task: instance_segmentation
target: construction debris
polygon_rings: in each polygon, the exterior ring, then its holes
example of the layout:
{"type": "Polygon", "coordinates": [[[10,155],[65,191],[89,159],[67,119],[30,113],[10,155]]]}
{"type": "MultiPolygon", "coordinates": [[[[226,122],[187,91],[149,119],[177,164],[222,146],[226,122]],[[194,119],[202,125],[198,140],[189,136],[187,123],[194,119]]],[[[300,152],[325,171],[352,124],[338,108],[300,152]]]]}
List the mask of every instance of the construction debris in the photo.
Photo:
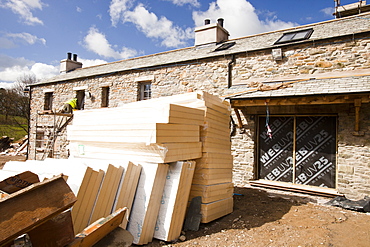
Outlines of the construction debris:
{"type": "MultiPolygon", "coordinates": [[[[31,185],[8,196],[0,200],[0,246],[2,246],[10,243],[19,236],[42,225],[54,217],[73,206],[76,201],[76,198],[64,179],[62,174],[53,178],[31,185]]],[[[71,225],[65,227],[73,227],[71,225]]],[[[54,242],[58,242],[55,238],[54,242]]]]}
{"type": "Polygon", "coordinates": [[[207,223],[232,212],[233,208],[232,159],[229,133],[230,107],[228,103],[213,95],[203,92],[197,92],[131,103],[122,107],[81,111],[74,113],[73,125],[67,125],[67,135],[71,156],[68,160],[47,158],[43,161],[29,160],[25,162],[8,162],[0,172],[0,179],[5,176],[14,176],[16,172],[30,171],[38,175],[41,180],[60,173],[68,176],[67,182],[73,192],[78,198],[69,215],[74,229],[73,233],[81,240],[69,246],[89,246],[92,242],[81,239],[86,229],[97,224],[100,219],[109,220],[120,208],[125,208],[125,217],[114,223],[132,234],[134,244],[142,245],[150,242],[155,238],[166,241],[174,241],[180,238],[188,207],[193,198],[198,198],[197,226],[191,225],[191,229],[198,228],[200,222],[207,223]]]}

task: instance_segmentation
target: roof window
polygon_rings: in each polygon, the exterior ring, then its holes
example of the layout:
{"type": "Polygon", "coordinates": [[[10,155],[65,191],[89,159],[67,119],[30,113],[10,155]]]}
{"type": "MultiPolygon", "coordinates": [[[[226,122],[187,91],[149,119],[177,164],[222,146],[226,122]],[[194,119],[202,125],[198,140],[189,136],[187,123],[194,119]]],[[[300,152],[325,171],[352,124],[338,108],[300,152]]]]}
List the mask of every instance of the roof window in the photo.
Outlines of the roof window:
{"type": "Polygon", "coordinates": [[[225,50],[230,48],[236,44],[236,42],[227,42],[229,43],[225,43],[216,48],[214,51],[220,51],[225,50]]]}
{"type": "Polygon", "coordinates": [[[286,43],[303,40],[310,38],[310,37],[314,30],[312,28],[310,29],[302,30],[286,33],[285,33],[273,44],[279,44],[286,43]]]}

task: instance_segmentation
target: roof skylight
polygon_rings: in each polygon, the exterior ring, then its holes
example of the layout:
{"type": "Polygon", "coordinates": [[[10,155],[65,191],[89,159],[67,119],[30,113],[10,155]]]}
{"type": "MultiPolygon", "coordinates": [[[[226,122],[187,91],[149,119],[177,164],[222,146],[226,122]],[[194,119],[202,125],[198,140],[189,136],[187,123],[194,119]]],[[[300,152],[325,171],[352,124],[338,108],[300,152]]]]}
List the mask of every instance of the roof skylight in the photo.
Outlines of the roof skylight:
{"type": "Polygon", "coordinates": [[[310,29],[302,30],[286,33],[285,33],[273,44],[279,44],[286,43],[303,40],[310,38],[311,34],[313,33],[313,29],[312,28],[310,29]]]}

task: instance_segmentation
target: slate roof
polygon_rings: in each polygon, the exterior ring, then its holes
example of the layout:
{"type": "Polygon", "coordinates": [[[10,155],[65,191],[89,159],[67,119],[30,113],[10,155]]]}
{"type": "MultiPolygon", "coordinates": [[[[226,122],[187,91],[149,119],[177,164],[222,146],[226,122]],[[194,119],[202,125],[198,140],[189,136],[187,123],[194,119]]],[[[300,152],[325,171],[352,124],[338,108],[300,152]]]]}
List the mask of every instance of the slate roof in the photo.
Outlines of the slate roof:
{"type": "MultiPolygon", "coordinates": [[[[254,88],[243,86],[237,86],[231,87],[228,91],[228,96],[225,98],[236,99],[265,98],[278,97],[304,96],[311,95],[325,95],[340,94],[363,93],[370,93],[370,71],[369,75],[363,76],[342,77],[337,78],[323,79],[310,79],[299,81],[301,80],[294,81],[287,87],[274,90],[266,91],[250,91],[254,88]]],[[[280,83],[268,83],[265,85],[270,85],[272,86],[280,83]]]]}
{"type": "MultiPolygon", "coordinates": [[[[273,45],[280,38],[283,33],[310,28],[315,29],[309,40],[311,42],[332,37],[348,35],[370,31],[370,13],[363,13],[363,14],[312,24],[276,31],[249,36],[232,40],[237,43],[229,49],[215,52],[216,44],[196,47],[191,47],[150,55],[124,60],[80,69],[64,74],[62,74],[33,85],[34,86],[41,84],[66,81],[76,79],[113,73],[123,71],[144,68],[160,66],[167,64],[177,64],[185,62],[220,56],[225,56],[245,52],[291,45],[292,43],[281,45],[273,45]]],[[[297,41],[294,44],[308,41],[297,41]]]]}

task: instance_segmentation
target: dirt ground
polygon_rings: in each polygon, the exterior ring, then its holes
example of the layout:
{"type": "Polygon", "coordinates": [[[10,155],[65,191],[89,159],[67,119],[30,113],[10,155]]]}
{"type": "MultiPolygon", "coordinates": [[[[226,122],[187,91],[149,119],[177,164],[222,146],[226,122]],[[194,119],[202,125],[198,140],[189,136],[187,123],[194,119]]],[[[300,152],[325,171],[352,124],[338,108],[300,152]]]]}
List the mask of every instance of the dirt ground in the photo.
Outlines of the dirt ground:
{"type": "MultiPolygon", "coordinates": [[[[214,247],[218,246],[241,247],[247,246],[260,247],[272,246],[277,247],[288,246],[296,247],[300,246],[305,247],[327,246],[340,247],[370,247],[370,214],[351,211],[336,207],[325,205],[331,198],[317,197],[295,193],[249,187],[241,188],[236,187],[234,192],[242,195],[234,195],[234,211],[230,214],[207,224],[201,224],[198,232],[189,231],[185,233],[186,240],[173,243],[167,243],[154,239],[152,243],[145,245],[151,247],[166,246],[183,247],[187,246],[214,247]]],[[[0,169],[7,160],[24,160],[24,156],[18,157],[0,156],[0,169]]]]}
{"type": "Polygon", "coordinates": [[[307,196],[301,194],[254,188],[235,188],[235,193],[243,195],[234,195],[234,212],[228,215],[207,224],[201,224],[199,231],[185,233],[186,241],[170,244],[155,240],[147,246],[190,246],[212,247],[217,246],[241,247],[246,246],[260,247],[271,246],[303,246],[309,247],[323,246],[348,247],[352,246],[361,247],[370,246],[370,214],[351,211],[336,207],[323,205],[332,198],[307,196]]]}
{"type": "Polygon", "coordinates": [[[2,169],[5,163],[9,161],[24,161],[26,160],[26,156],[22,155],[15,156],[1,155],[0,156],[0,169],[2,169]]]}

